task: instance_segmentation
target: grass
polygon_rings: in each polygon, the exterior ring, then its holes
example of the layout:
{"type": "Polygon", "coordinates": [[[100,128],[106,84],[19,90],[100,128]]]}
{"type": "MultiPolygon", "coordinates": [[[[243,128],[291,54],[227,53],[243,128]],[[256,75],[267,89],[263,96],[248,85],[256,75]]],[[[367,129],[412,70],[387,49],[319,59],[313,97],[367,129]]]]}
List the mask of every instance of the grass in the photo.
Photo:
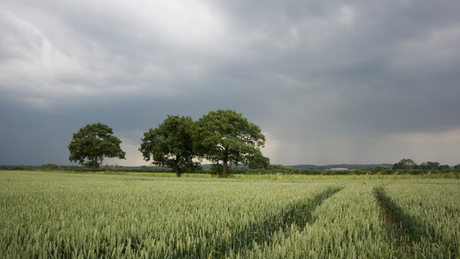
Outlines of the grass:
{"type": "Polygon", "coordinates": [[[354,175],[318,176],[306,175],[235,175],[231,178],[224,179],[201,174],[177,178],[167,173],[131,173],[119,174],[24,171],[0,171],[0,258],[93,258],[112,257],[135,258],[388,258],[402,257],[458,258],[460,249],[458,244],[460,201],[460,181],[456,179],[428,179],[412,176],[354,175]],[[386,222],[387,216],[401,224],[401,235],[410,235],[409,243],[393,239],[395,229],[386,222]],[[381,204],[386,203],[386,209],[391,215],[382,215],[381,204]]]}

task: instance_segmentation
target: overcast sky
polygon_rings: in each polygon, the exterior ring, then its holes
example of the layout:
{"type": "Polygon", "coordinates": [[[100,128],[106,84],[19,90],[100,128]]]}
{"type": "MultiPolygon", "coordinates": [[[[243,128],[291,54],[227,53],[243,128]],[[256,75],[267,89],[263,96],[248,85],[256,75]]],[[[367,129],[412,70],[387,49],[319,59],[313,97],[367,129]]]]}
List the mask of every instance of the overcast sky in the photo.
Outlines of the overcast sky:
{"type": "Polygon", "coordinates": [[[410,158],[418,163],[433,161],[451,165],[460,164],[460,2],[456,0],[338,1],[306,1],[148,0],[81,0],[77,1],[41,0],[0,0],[0,165],[70,164],[68,146],[74,133],[87,124],[101,122],[113,128],[114,134],[122,140],[122,149],[127,152],[126,160],[106,159],[103,164],[134,165],[147,165],[138,149],[144,132],[156,127],[169,115],[191,116],[195,120],[212,110],[233,109],[261,128],[267,139],[263,154],[277,164],[395,163],[404,158],[410,158]]]}

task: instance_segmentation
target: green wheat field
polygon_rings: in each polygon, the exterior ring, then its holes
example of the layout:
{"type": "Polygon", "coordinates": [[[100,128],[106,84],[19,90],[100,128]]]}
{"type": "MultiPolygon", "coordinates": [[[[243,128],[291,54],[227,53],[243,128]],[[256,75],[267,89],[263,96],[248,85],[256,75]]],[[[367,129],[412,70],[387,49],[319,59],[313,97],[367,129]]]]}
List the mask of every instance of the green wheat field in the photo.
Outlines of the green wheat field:
{"type": "Polygon", "coordinates": [[[0,171],[0,258],[460,258],[460,179],[334,179],[285,180],[269,179],[174,178],[138,175],[112,175],[30,171],[0,171]]]}

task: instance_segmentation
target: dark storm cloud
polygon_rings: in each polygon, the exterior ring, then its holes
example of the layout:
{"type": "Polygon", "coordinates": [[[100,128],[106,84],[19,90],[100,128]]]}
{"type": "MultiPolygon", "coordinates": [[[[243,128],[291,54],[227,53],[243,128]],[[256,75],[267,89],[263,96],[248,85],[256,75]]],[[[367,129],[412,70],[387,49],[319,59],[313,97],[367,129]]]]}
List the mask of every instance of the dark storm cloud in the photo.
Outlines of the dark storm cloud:
{"type": "Polygon", "coordinates": [[[459,38],[458,18],[453,10],[458,10],[457,4],[451,3],[416,5],[398,2],[392,4],[384,3],[356,3],[343,8],[339,2],[330,6],[325,5],[314,8],[293,4],[291,8],[304,15],[292,15],[288,4],[267,9],[261,8],[262,16],[271,19],[258,19],[258,10],[239,18],[252,25],[247,26],[243,23],[241,27],[263,30],[267,41],[254,47],[272,51],[268,57],[263,56],[256,60],[256,71],[265,70],[269,76],[281,73],[286,80],[297,84],[292,93],[294,98],[299,98],[299,94],[307,100],[311,91],[331,91],[339,94],[341,98],[330,104],[333,108],[328,118],[352,124],[365,124],[374,130],[382,130],[388,132],[404,130],[423,131],[439,127],[458,126],[459,121],[454,118],[460,109],[455,100],[459,93],[460,72],[458,74],[459,52],[456,42],[459,38]],[[287,34],[292,26],[297,26],[295,36],[287,34]],[[387,127],[377,126],[387,122],[387,127]],[[290,35],[293,46],[289,45],[290,35]],[[277,40],[281,47],[276,48],[277,40]],[[427,117],[432,118],[428,123],[427,117]]]}
{"type": "Polygon", "coordinates": [[[460,107],[457,103],[460,96],[460,31],[459,4],[455,1],[401,1],[379,2],[360,1],[340,2],[316,1],[183,1],[133,2],[53,1],[44,0],[27,3],[5,0],[0,13],[0,103],[1,164],[67,163],[67,146],[73,133],[88,123],[99,122],[109,124],[122,139],[128,154],[127,164],[143,163],[137,150],[143,132],[161,123],[168,114],[188,115],[197,119],[211,110],[228,108],[236,110],[261,127],[268,137],[265,153],[276,163],[354,163],[393,162],[405,157],[455,163],[455,145],[460,128],[460,107]],[[449,152],[433,156],[434,150],[444,145],[449,152]]]}

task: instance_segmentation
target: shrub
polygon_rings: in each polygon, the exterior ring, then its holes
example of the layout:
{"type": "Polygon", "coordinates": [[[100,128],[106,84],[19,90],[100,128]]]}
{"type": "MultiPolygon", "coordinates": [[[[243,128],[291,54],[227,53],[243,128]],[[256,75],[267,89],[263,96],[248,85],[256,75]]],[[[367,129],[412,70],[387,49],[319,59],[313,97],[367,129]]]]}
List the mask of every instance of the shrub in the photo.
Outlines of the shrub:
{"type": "Polygon", "coordinates": [[[47,171],[51,171],[58,170],[59,168],[59,166],[55,164],[46,164],[41,166],[40,165],[40,170],[47,171]]]}

